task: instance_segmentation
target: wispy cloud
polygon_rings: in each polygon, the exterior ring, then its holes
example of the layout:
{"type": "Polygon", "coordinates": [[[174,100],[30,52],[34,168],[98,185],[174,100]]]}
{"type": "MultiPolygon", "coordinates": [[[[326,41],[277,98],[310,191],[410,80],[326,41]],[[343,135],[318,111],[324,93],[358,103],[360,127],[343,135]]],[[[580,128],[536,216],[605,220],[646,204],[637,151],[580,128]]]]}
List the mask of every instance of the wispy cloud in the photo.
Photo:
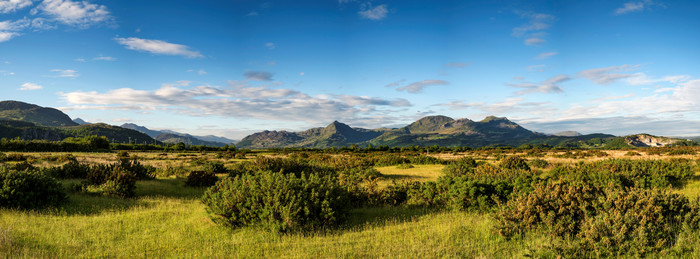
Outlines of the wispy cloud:
{"type": "Polygon", "coordinates": [[[381,20],[386,18],[388,13],[387,5],[385,4],[380,5],[375,7],[372,7],[371,3],[367,3],[362,5],[361,11],[357,12],[360,16],[360,17],[371,20],[381,20]]]}
{"type": "MultiPolygon", "coordinates": [[[[421,92],[424,88],[428,86],[441,85],[447,85],[450,83],[449,82],[442,80],[424,80],[416,82],[415,82],[408,85],[396,88],[397,91],[405,91],[411,93],[417,93],[421,92]]],[[[394,87],[398,86],[406,80],[404,79],[388,84],[387,87],[394,87]]]]}
{"type": "Polygon", "coordinates": [[[632,1],[624,3],[622,7],[616,9],[614,13],[616,15],[621,15],[629,13],[637,12],[641,12],[654,6],[659,6],[664,7],[664,5],[653,1],[651,0],[644,0],[642,1],[632,1]]]}
{"type": "Polygon", "coordinates": [[[7,76],[12,76],[16,74],[13,72],[8,71],[0,70],[0,75],[7,76]]]}
{"type": "Polygon", "coordinates": [[[556,17],[552,15],[548,14],[525,12],[515,12],[523,18],[529,19],[527,23],[517,27],[513,28],[511,35],[514,37],[525,38],[524,42],[526,45],[535,46],[544,44],[547,41],[543,38],[548,34],[544,31],[550,28],[552,24],[556,19],[556,17]]]}
{"type": "Polygon", "coordinates": [[[43,89],[43,86],[34,83],[30,83],[29,82],[22,84],[19,90],[28,91],[35,90],[39,90],[43,89]]]}
{"type": "Polygon", "coordinates": [[[39,11],[55,20],[68,25],[82,28],[86,28],[95,24],[106,23],[110,23],[113,19],[110,13],[105,5],[92,4],[87,1],[79,1],[79,2],[68,0],[45,0],[36,8],[31,12],[35,14],[39,11]]]}
{"type": "Polygon", "coordinates": [[[598,84],[602,84],[603,85],[613,83],[620,79],[628,78],[634,76],[634,74],[625,74],[621,72],[637,69],[640,65],[628,65],[624,65],[584,70],[578,73],[579,76],[586,78],[598,84]]]}
{"type": "Polygon", "coordinates": [[[243,74],[246,80],[257,81],[272,81],[273,74],[269,72],[263,71],[248,71],[243,74]]]}
{"type": "Polygon", "coordinates": [[[545,53],[541,53],[536,56],[535,59],[544,59],[558,55],[560,53],[554,52],[543,52],[545,53]]]}
{"type": "Polygon", "coordinates": [[[270,42],[269,42],[265,44],[265,47],[271,50],[273,50],[277,47],[276,46],[274,43],[270,42]]]}
{"type": "Polygon", "coordinates": [[[148,111],[157,110],[193,116],[219,116],[233,118],[252,118],[266,120],[299,121],[317,123],[335,120],[354,121],[373,121],[379,118],[384,121],[388,118],[382,117],[392,109],[411,106],[410,102],[404,99],[387,99],[363,96],[341,95],[310,95],[291,89],[271,88],[259,86],[251,86],[241,81],[229,81],[228,86],[223,88],[208,86],[199,86],[184,88],[169,84],[164,84],[161,88],[152,91],[140,90],[129,88],[115,89],[104,92],[87,92],[79,91],[59,94],[70,106],[60,108],[64,110],[123,110],[148,111]]]}
{"type": "Polygon", "coordinates": [[[197,51],[190,50],[188,46],[166,42],[167,41],[158,40],[144,39],[133,37],[127,38],[114,38],[118,43],[124,45],[127,49],[148,52],[153,54],[166,55],[183,56],[189,58],[201,58],[204,56],[197,51]]]}
{"type": "Polygon", "coordinates": [[[100,55],[96,57],[91,60],[98,61],[116,61],[117,59],[113,57],[100,55]]]}
{"type": "Polygon", "coordinates": [[[543,82],[539,84],[529,83],[530,82],[516,83],[508,83],[507,85],[512,87],[521,88],[526,88],[523,90],[519,91],[514,94],[518,95],[522,95],[540,92],[541,93],[559,93],[564,92],[559,85],[564,82],[570,80],[571,78],[565,75],[558,75],[543,82]]]}
{"type": "Polygon", "coordinates": [[[10,13],[19,10],[23,9],[32,5],[32,0],[4,0],[0,1],[0,13],[10,13]]]}
{"type": "Polygon", "coordinates": [[[66,69],[53,69],[49,71],[56,73],[50,77],[70,78],[75,78],[79,76],[78,72],[76,70],[66,69]]]}

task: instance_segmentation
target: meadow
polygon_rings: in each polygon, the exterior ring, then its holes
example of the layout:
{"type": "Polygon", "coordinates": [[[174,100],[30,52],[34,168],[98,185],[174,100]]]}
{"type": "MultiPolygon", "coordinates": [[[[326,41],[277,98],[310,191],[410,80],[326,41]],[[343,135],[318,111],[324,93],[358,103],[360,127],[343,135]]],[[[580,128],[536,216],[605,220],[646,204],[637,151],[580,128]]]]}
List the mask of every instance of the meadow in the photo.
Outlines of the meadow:
{"type": "MultiPolygon", "coordinates": [[[[700,257],[700,235],[697,199],[700,195],[699,156],[694,148],[666,149],[603,150],[540,150],[494,149],[437,153],[368,151],[361,153],[328,153],[309,151],[271,151],[251,152],[242,156],[225,152],[130,152],[130,156],[142,166],[150,168],[151,178],[136,181],[133,195],[126,198],[99,192],[100,188],[80,187],[83,179],[62,177],[60,184],[67,192],[67,200],[59,205],[33,209],[0,208],[0,256],[15,258],[31,257],[92,258],[209,257],[260,258],[278,257],[291,258],[340,258],[373,257],[409,258],[422,257],[474,258],[571,257],[700,257]],[[356,179],[345,185],[354,199],[345,219],[331,225],[316,225],[311,229],[272,231],[262,223],[235,227],[217,223],[203,198],[209,187],[193,187],[186,184],[192,171],[207,171],[210,163],[222,164],[226,171],[217,171],[218,185],[227,178],[244,179],[247,170],[266,161],[272,164],[286,160],[306,162],[292,166],[329,166],[334,170],[341,168],[364,167],[362,173],[333,175],[334,179],[356,179]],[[592,198],[591,208],[605,207],[608,211],[617,211],[617,200],[606,202],[617,197],[642,197],[635,201],[641,203],[648,197],[661,201],[659,206],[671,212],[682,204],[685,217],[659,235],[644,235],[655,230],[633,220],[637,212],[627,207],[621,212],[627,228],[641,224],[643,229],[621,239],[606,235],[595,222],[615,219],[616,215],[600,209],[593,218],[581,218],[570,225],[557,225],[572,218],[562,215],[549,222],[546,217],[518,230],[504,213],[515,215],[527,212],[518,201],[529,199],[544,203],[551,200],[537,199],[566,188],[562,193],[593,188],[601,195],[592,198]],[[629,247],[618,254],[610,250],[605,242],[629,247]],[[567,228],[560,233],[553,230],[561,227],[567,228]],[[583,255],[576,251],[590,249],[583,255]]],[[[38,173],[43,168],[60,167],[72,161],[85,165],[119,163],[118,153],[17,153],[7,152],[3,164],[7,168],[29,163],[38,173]]],[[[586,199],[576,197],[576,203],[586,199]]]]}

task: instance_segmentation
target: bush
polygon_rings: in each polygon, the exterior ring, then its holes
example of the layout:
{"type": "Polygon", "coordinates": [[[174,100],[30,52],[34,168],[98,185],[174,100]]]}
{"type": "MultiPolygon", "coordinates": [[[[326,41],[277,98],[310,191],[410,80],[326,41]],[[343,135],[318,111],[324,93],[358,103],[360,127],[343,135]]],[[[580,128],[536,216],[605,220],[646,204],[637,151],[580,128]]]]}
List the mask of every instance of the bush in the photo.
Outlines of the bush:
{"type": "Polygon", "coordinates": [[[126,198],[135,197],[135,184],[138,179],[134,172],[127,171],[123,168],[117,165],[96,165],[91,168],[86,177],[86,181],[83,182],[86,187],[93,187],[93,191],[108,195],[126,198]]]}
{"type": "Polygon", "coordinates": [[[90,170],[90,166],[81,163],[76,160],[70,160],[69,162],[59,167],[44,168],[43,171],[47,174],[53,177],[60,179],[86,179],[87,175],[90,170]]]}
{"type": "Polygon", "coordinates": [[[555,182],[549,181],[542,184],[535,185],[533,192],[520,195],[504,204],[496,213],[496,231],[503,236],[509,237],[520,235],[529,230],[541,230],[553,237],[561,237],[572,238],[578,234],[584,219],[595,213],[596,200],[602,191],[595,186],[583,183],[571,183],[564,181],[555,182]]]}
{"type": "Polygon", "coordinates": [[[208,162],[204,165],[203,170],[203,171],[208,172],[210,172],[214,174],[224,174],[228,173],[228,170],[223,163],[219,162],[208,162]]]}
{"type": "Polygon", "coordinates": [[[399,164],[401,165],[397,165],[397,169],[409,169],[414,168],[416,167],[411,164],[399,164]]]}
{"type": "Polygon", "coordinates": [[[470,157],[464,157],[451,162],[446,165],[442,170],[445,176],[452,177],[457,177],[473,173],[475,167],[477,167],[477,161],[470,157]]]}
{"type": "Polygon", "coordinates": [[[208,187],[214,185],[219,179],[213,171],[193,171],[189,173],[185,182],[186,186],[197,187],[208,187]]]}
{"type": "Polygon", "coordinates": [[[124,170],[132,173],[137,179],[141,180],[145,180],[154,179],[156,170],[153,166],[143,165],[138,161],[138,157],[134,156],[130,156],[127,151],[121,151],[116,155],[117,162],[116,166],[120,167],[124,170]]]}
{"type": "Polygon", "coordinates": [[[346,192],[332,177],[315,174],[302,174],[298,176],[281,172],[266,171],[253,174],[245,174],[232,178],[227,178],[220,181],[206,192],[202,199],[214,221],[232,228],[247,226],[258,226],[276,232],[284,232],[332,227],[337,225],[345,219],[348,213],[348,197],[346,192]]]}
{"type": "Polygon", "coordinates": [[[697,229],[698,209],[697,204],[691,204],[686,197],[678,194],[673,194],[655,189],[635,189],[617,190],[607,193],[605,200],[601,201],[597,215],[588,217],[583,223],[580,235],[582,237],[580,247],[575,247],[576,250],[585,250],[595,257],[616,257],[622,255],[632,255],[636,257],[644,257],[651,254],[655,254],[674,245],[684,225],[689,226],[693,229],[697,229]]]}
{"type": "Polygon", "coordinates": [[[518,156],[509,156],[502,160],[500,164],[501,167],[506,169],[525,170],[530,170],[530,168],[526,160],[518,156]]]}
{"type": "Polygon", "coordinates": [[[532,167],[541,168],[545,168],[549,166],[550,164],[549,162],[543,159],[535,159],[531,160],[527,163],[532,167]]]}
{"type": "Polygon", "coordinates": [[[10,170],[6,168],[0,167],[0,207],[10,208],[31,209],[35,209],[59,205],[68,199],[61,185],[57,180],[46,175],[41,174],[34,171],[24,171],[10,170]]]}

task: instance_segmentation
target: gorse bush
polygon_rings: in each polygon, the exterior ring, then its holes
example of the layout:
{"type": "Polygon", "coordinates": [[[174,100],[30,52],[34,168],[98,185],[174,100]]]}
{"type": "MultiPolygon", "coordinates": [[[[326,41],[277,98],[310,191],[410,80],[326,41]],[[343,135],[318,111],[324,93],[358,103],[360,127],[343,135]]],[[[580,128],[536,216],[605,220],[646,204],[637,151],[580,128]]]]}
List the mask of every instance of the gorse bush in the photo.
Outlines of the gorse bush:
{"type": "Polygon", "coordinates": [[[137,179],[142,180],[155,179],[155,173],[156,169],[154,167],[146,165],[146,166],[142,165],[138,160],[138,157],[134,156],[130,156],[127,151],[121,151],[116,155],[117,163],[116,165],[124,170],[132,173],[137,179]]]}
{"type": "Polygon", "coordinates": [[[641,160],[619,159],[610,159],[589,163],[580,163],[575,166],[556,167],[549,172],[556,178],[564,178],[577,181],[584,181],[591,182],[602,188],[607,187],[610,182],[619,187],[630,187],[651,188],[655,187],[664,188],[670,186],[679,187],[690,179],[695,173],[695,168],[693,164],[690,160],[676,159],[666,161],[664,160],[641,160]]]}
{"type": "Polygon", "coordinates": [[[66,193],[60,183],[55,179],[51,177],[35,171],[21,171],[13,170],[0,166],[0,207],[8,208],[35,209],[59,205],[68,199],[66,193]]]}
{"type": "Polygon", "coordinates": [[[473,158],[469,157],[464,157],[453,161],[447,164],[442,170],[445,175],[449,177],[457,177],[465,175],[472,173],[474,169],[478,164],[473,158]]]}
{"type": "Polygon", "coordinates": [[[584,219],[588,216],[595,213],[596,200],[603,191],[599,188],[593,185],[582,183],[572,183],[565,181],[548,181],[534,186],[534,190],[529,193],[520,195],[504,204],[498,211],[495,216],[497,222],[496,231],[503,236],[510,237],[521,234],[530,230],[541,230],[554,237],[574,237],[578,234],[584,219]]]}
{"type": "Polygon", "coordinates": [[[673,246],[676,242],[678,235],[684,226],[694,229],[698,229],[698,204],[689,202],[685,196],[655,189],[645,189],[633,188],[622,190],[610,190],[599,202],[595,216],[590,216],[584,220],[580,230],[581,244],[572,248],[581,251],[587,251],[595,257],[605,257],[627,255],[632,255],[636,257],[644,257],[651,254],[655,254],[662,250],[673,246]]]}
{"type": "Polygon", "coordinates": [[[523,170],[530,170],[530,168],[526,160],[518,156],[509,156],[502,160],[500,164],[501,167],[506,169],[523,170]]]}
{"type": "Polygon", "coordinates": [[[233,228],[244,226],[259,226],[274,232],[283,232],[334,227],[346,218],[348,210],[348,195],[335,179],[327,175],[309,174],[304,173],[298,176],[294,174],[286,174],[282,172],[263,171],[253,174],[245,174],[231,178],[227,178],[220,181],[206,192],[202,199],[213,220],[233,228]]]}
{"type": "Polygon", "coordinates": [[[91,168],[84,182],[85,187],[95,192],[99,192],[105,195],[115,196],[125,198],[135,197],[135,185],[138,178],[135,172],[127,171],[117,164],[112,165],[98,165],[91,167],[91,168]]]}
{"type": "Polygon", "coordinates": [[[543,159],[533,159],[528,162],[528,163],[530,167],[541,168],[545,168],[551,165],[550,164],[548,161],[547,161],[543,159]]]}
{"type": "Polygon", "coordinates": [[[47,174],[53,177],[60,179],[86,179],[87,175],[90,170],[90,166],[79,162],[76,160],[70,160],[69,162],[59,167],[54,167],[44,168],[43,171],[47,174]]]}
{"type": "Polygon", "coordinates": [[[188,174],[185,184],[192,187],[208,187],[214,185],[219,179],[213,171],[193,171],[188,174]]]}

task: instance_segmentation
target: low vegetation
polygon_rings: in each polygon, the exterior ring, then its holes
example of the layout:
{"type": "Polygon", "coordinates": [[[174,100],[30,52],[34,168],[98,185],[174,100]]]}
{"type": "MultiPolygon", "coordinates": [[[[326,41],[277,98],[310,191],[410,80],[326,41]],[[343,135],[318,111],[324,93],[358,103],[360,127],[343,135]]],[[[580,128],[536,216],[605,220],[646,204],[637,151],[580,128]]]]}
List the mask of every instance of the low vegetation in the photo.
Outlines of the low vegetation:
{"type": "Polygon", "coordinates": [[[0,154],[0,255],[7,257],[107,257],[134,256],[161,257],[358,257],[558,257],[700,257],[700,215],[698,163],[694,147],[653,149],[651,156],[643,148],[630,157],[629,150],[594,150],[549,151],[540,149],[483,149],[467,151],[432,151],[430,157],[419,150],[377,151],[355,150],[284,150],[248,152],[241,156],[232,151],[185,153],[85,153],[65,154],[15,153],[0,154]]]}

